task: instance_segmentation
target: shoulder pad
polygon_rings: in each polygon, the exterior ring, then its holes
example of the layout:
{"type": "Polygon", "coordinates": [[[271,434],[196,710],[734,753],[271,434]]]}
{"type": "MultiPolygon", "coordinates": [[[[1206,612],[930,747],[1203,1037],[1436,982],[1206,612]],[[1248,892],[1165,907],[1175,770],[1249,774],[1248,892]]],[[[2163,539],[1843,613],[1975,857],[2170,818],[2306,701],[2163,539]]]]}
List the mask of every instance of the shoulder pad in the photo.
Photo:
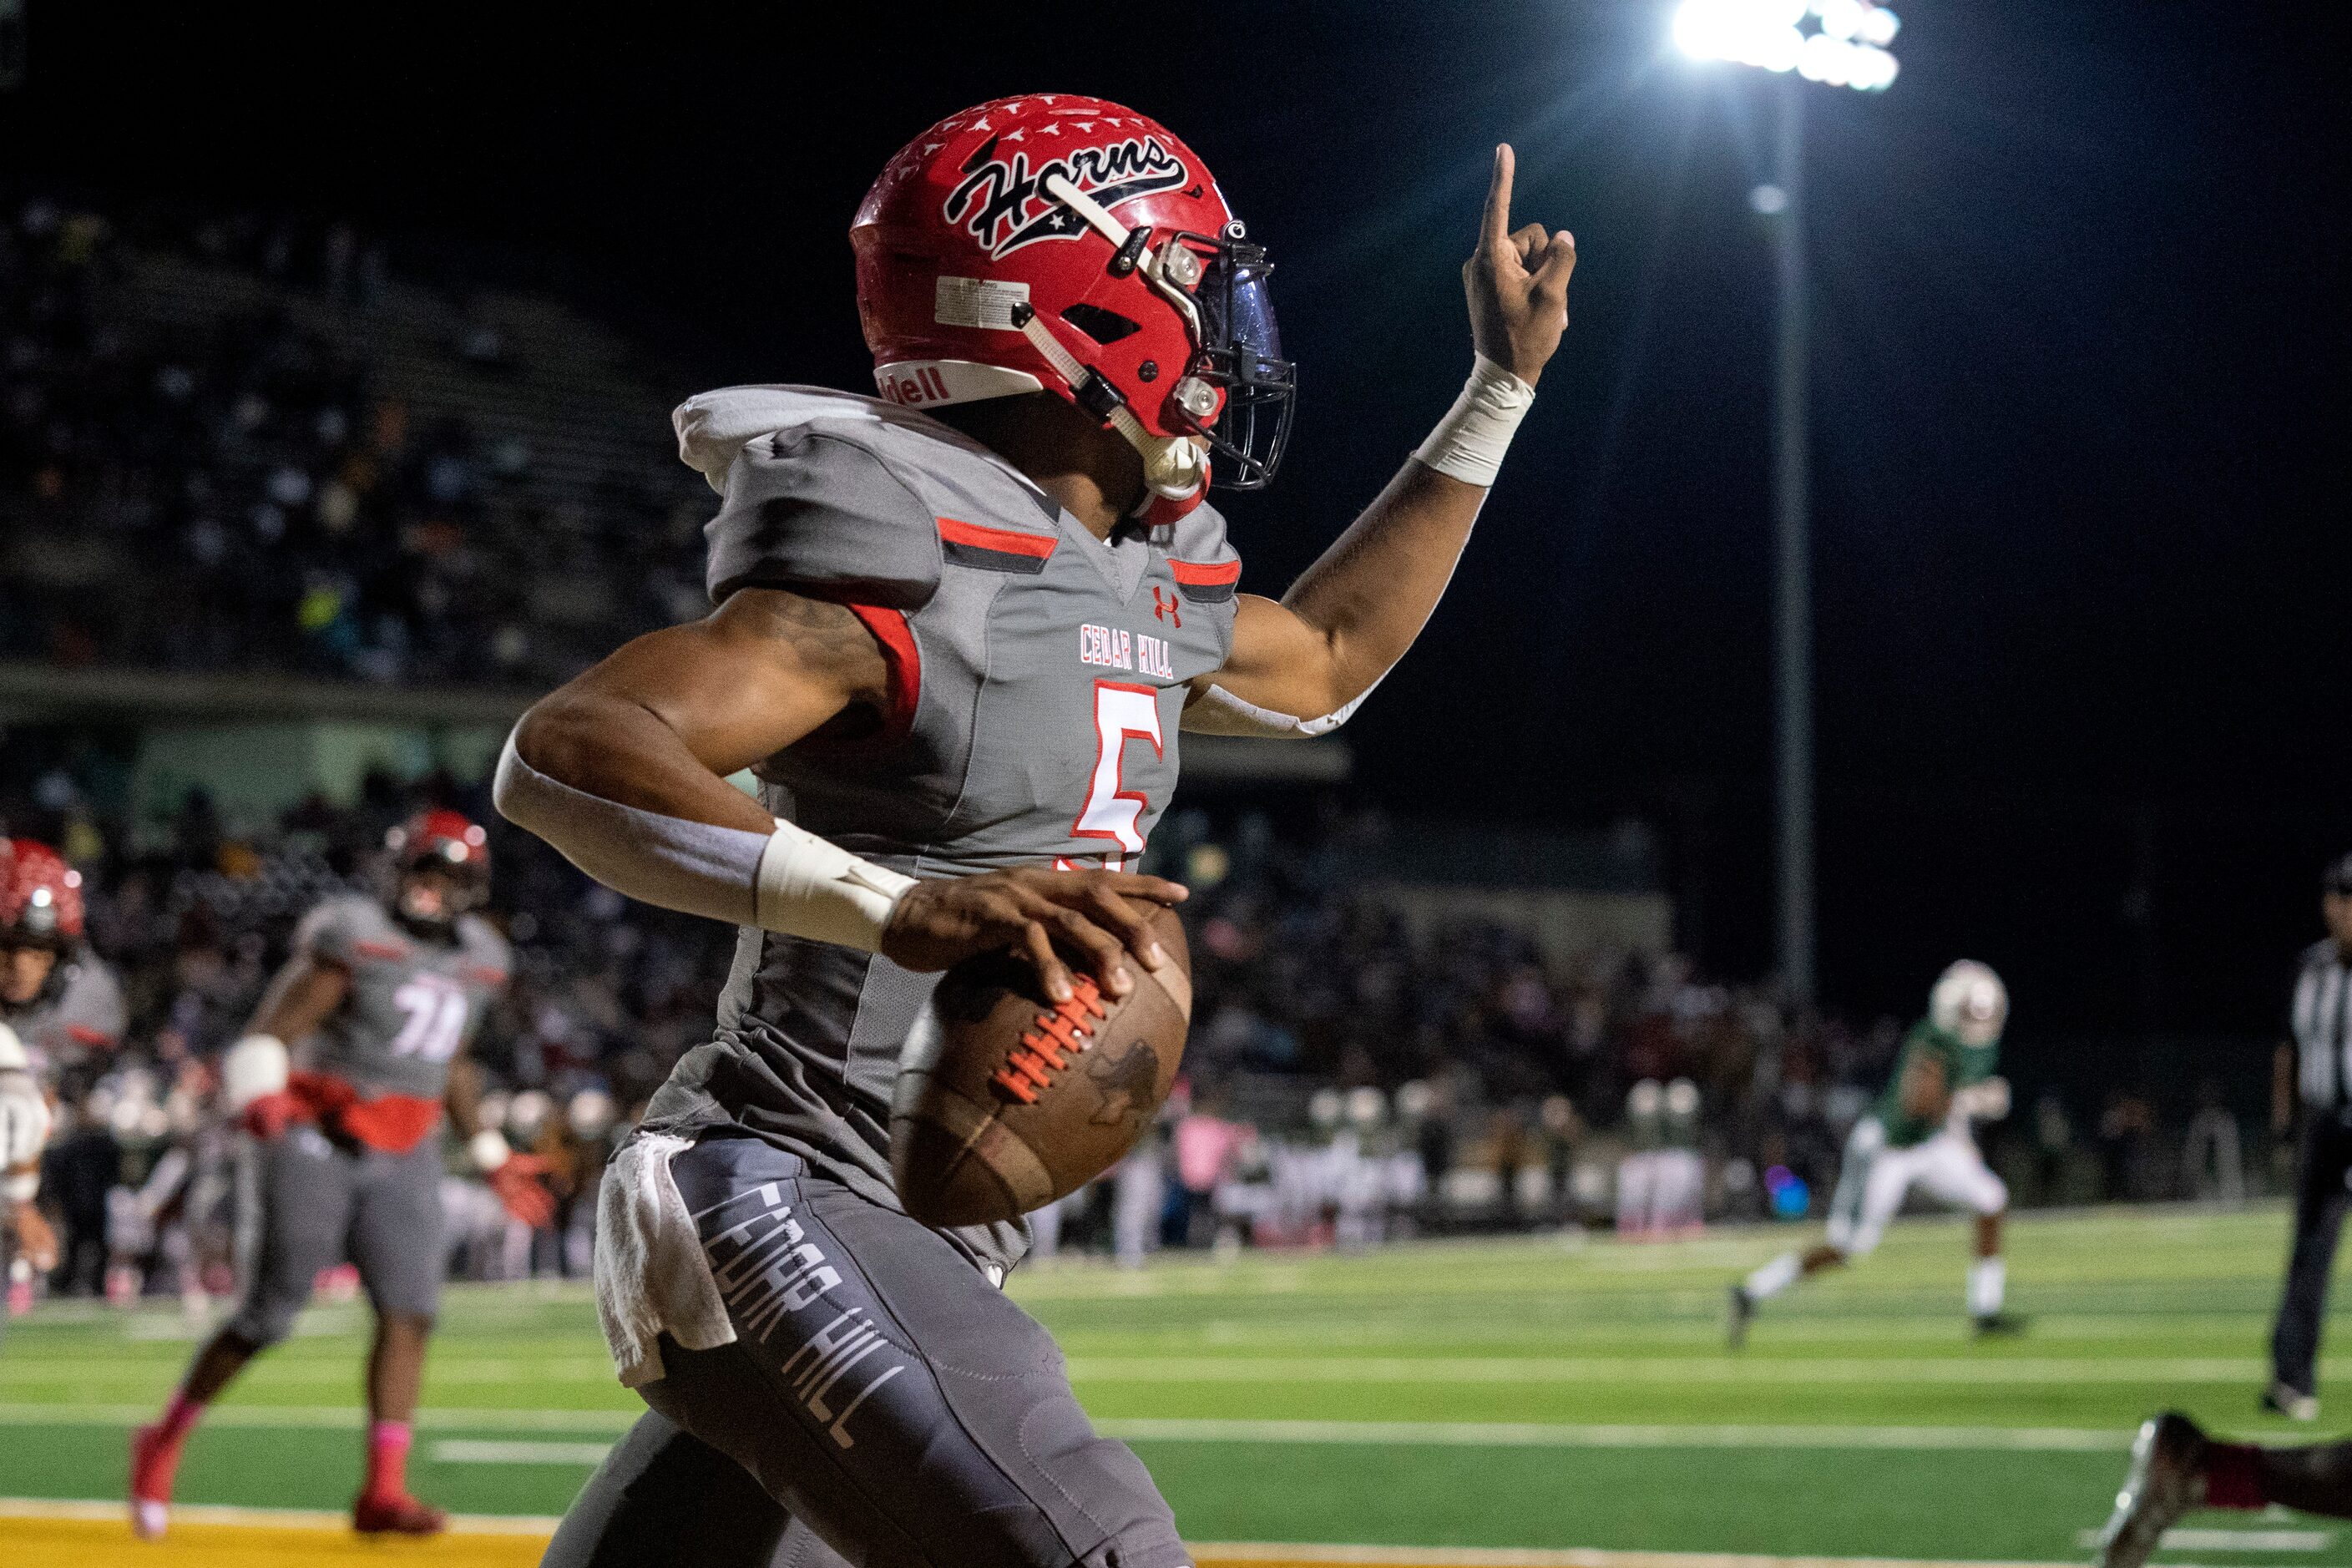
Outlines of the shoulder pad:
{"type": "Polygon", "coordinates": [[[296,951],[349,967],[371,956],[382,956],[368,950],[404,941],[391,927],[389,919],[374,901],[362,895],[351,894],[325,900],[305,915],[298,927],[293,943],[296,951]]]}
{"type": "Polygon", "coordinates": [[[493,923],[478,915],[470,912],[459,917],[455,928],[461,943],[477,961],[499,969],[510,968],[512,945],[493,923]]]}
{"type": "Polygon", "coordinates": [[[838,596],[908,610],[927,603],[939,582],[940,552],[934,517],[915,489],[898,476],[853,425],[827,421],[803,423],[750,440],[739,449],[727,473],[725,502],[705,531],[709,544],[708,585],[713,603],[745,586],[815,589],[838,596]]]}

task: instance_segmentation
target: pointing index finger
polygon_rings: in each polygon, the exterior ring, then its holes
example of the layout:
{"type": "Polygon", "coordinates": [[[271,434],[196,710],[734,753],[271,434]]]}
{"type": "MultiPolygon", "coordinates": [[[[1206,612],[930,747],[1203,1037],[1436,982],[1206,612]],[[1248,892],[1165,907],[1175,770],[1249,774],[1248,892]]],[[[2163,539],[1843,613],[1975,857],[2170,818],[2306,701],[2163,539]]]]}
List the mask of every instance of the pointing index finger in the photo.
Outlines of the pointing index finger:
{"type": "Polygon", "coordinates": [[[1510,246],[1508,217],[1515,163],[1514,152],[1508,143],[1496,146],[1490,187],[1486,198],[1483,220],[1483,244],[1491,253],[1500,253],[1510,246]]]}

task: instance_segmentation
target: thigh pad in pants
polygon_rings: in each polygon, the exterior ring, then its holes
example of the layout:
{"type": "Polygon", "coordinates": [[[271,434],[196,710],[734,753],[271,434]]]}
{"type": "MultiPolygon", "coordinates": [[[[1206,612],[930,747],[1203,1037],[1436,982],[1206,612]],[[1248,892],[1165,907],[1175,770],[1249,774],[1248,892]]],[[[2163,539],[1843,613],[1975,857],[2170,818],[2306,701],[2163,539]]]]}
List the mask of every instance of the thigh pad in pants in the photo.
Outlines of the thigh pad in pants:
{"type": "Polygon", "coordinates": [[[368,1149],[360,1156],[362,1179],[352,1215],[347,1246],[373,1306],[380,1314],[401,1313],[429,1318],[436,1313],[445,1271],[444,1211],[440,1190],[443,1165],[437,1135],[402,1154],[368,1149]]]}
{"type": "Polygon", "coordinates": [[[314,1127],[296,1126],[260,1146],[251,1170],[259,1198],[253,1218],[258,1233],[241,1304],[226,1328],[248,1343],[265,1347],[284,1339],[310,1296],[318,1272],[340,1261],[358,1186],[358,1157],[337,1147],[314,1127]]]}
{"type": "Polygon", "coordinates": [[[874,1568],[1172,1568],[1188,1562],[1169,1511],[1141,1465],[1124,1446],[1096,1436],[1071,1392],[1060,1353],[1042,1327],[1018,1309],[946,1237],[809,1173],[802,1161],[755,1140],[720,1137],[677,1154],[670,1166],[737,1334],[737,1343],[700,1352],[663,1346],[667,1376],[641,1390],[654,1408],[748,1468],[779,1502],[849,1560],[874,1568]]]}

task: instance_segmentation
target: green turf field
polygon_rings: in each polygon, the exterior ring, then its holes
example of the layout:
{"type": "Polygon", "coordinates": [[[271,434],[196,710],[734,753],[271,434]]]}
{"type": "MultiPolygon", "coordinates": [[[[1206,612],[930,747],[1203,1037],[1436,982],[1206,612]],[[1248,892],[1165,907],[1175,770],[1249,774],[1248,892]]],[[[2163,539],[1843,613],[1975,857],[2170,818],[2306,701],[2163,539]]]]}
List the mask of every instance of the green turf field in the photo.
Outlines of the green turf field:
{"type": "MultiPolygon", "coordinates": [[[[1738,1356],[1719,1342],[1722,1291],[1733,1274],[1814,1231],[1742,1232],[1657,1247],[1561,1239],[1404,1247],[1367,1256],[1169,1261],[1135,1275],[1083,1264],[1017,1277],[1014,1293],[1061,1337],[1081,1396],[1101,1424],[1135,1443],[1194,1540],[1739,1552],[1789,1555],[2084,1561],[2081,1534],[2102,1521],[2136,1421],[2168,1403],[2231,1430],[2280,1436],[2290,1429],[2252,1412],[2286,1220],[2265,1208],[2238,1215],[2131,1210],[2019,1221],[2011,1230],[2011,1305],[2033,1319],[2021,1341],[1973,1344],[1958,1310],[1967,1229],[1942,1220],[1905,1223],[1865,1267],[1783,1298],[1738,1356]]],[[[417,1490],[465,1513],[557,1514],[635,1405],[613,1379],[579,1287],[454,1290],[432,1363],[418,1446],[417,1490]]],[[[117,1497],[126,1426],[146,1418],[171,1386],[197,1331],[174,1310],[115,1311],[69,1303],[15,1323],[0,1346],[0,1498],[117,1497]]],[[[354,1489],[361,1308],[315,1309],[295,1340],[256,1366],[192,1442],[181,1495],[189,1502],[334,1509],[354,1489]]],[[[2169,1563],[2352,1564],[2352,1525],[2216,1513],[2169,1563]]]]}

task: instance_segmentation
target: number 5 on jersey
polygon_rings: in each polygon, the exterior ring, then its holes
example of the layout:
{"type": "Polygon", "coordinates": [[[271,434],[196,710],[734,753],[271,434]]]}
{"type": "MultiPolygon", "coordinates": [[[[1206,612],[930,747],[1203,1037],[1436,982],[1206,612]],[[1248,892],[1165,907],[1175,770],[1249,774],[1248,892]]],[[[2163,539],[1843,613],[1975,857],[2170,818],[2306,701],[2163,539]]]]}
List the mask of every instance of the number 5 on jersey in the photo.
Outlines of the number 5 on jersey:
{"type": "MultiPolygon", "coordinates": [[[[1097,750],[1086,802],[1072,828],[1073,837],[1109,839],[1117,847],[1105,853],[1104,868],[1122,871],[1129,858],[1141,854],[1146,846],[1141,825],[1149,802],[1143,792],[1125,789],[1123,773],[1126,747],[1131,740],[1148,741],[1156,754],[1163,752],[1163,740],[1157,688],[1132,683],[1101,680],[1095,682],[1094,715],[1097,750]]],[[[1069,861],[1057,862],[1058,868],[1073,868],[1069,861]]]]}

